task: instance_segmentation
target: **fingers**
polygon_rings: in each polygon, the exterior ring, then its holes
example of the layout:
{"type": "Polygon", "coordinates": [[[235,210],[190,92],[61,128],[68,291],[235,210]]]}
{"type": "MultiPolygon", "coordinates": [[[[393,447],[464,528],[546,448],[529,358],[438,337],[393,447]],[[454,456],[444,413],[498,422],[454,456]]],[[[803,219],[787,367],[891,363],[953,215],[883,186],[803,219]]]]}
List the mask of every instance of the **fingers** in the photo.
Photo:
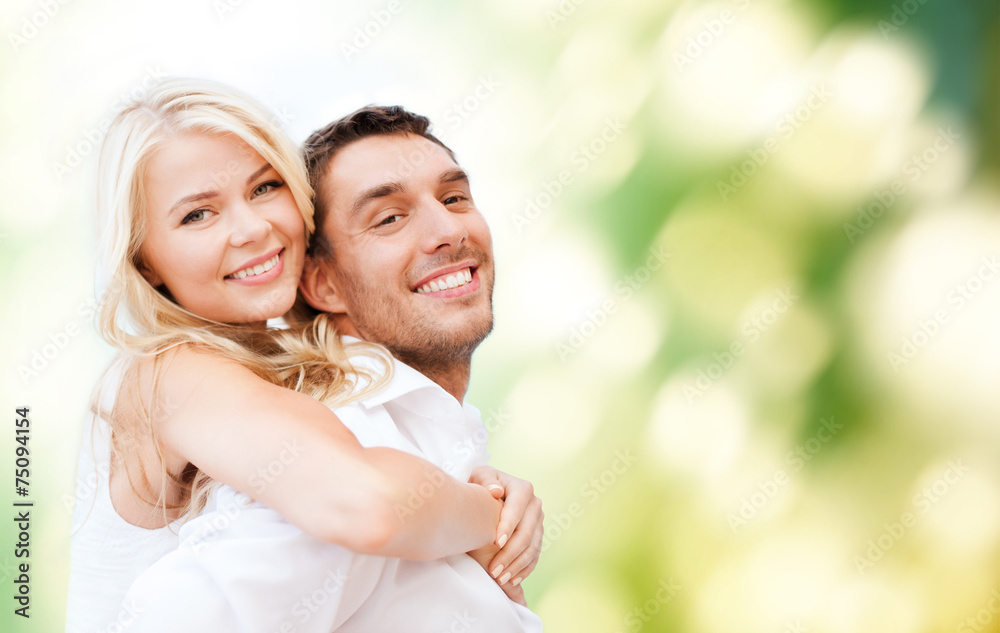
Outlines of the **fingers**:
{"type": "Polygon", "coordinates": [[[508,597],[511,600],[527,607],[527,605],[523,591],[523,589],[519,586],[515,586],[511,584],[501,585],[501,588],[508,597]]]}
{"type": "MultiPolygon", "coordinates": [[[[533,560],[513,578],[510,581],[509,586],[516,586],[520,586],[521,582],[529,576],[535,568],[539,559],[537,557],[533,560]]],[[[508,586],[509,585],[503,585],[502,587],[508,586]]]]}
{"type": "Polygon", "coordinates": [[[475,550],[468,552],[468,555],[474,559],[488,574],[491,569],[490,563],[499,551],[499,548],[493,543],[475,550]]]}
{"type": "Polygon", "coordinates": [[[531,545],[525,550],[510,564],[509,569],[513,570],[520,569],[516,572],[512,571],[512,577],[510,581],[515,586],[519,585],[535,568],[539,559],[544,532],[541,519],[539,519],[538,526],[534,533],[531,545]]]}
{"type": "Polygon", "coordinates": [[[520,553],[511,563],[507,565],[505,574],[510,573],[509,582],[515,586],[519,585],[534,569],[537,563],[540,552],[543,535],[543,531],[541,525],[541,520],[539,520],[537,528],[534,532],[532,537],[531,544],[520,553]]]}
{"type": "Polygon", "coordinates": [[[483,466],[475,468],[469,477],[469,483],[476,484],[487,488],[495,499],[502,499],[505,493],[505,489],[498,477],[499,472],[491,467],[487,466],[483,466]]]}
{"type": "MultiPolygon", "coordinates": [[[[533,496],[508,542],[503,546],[490,563],[488,567],[490,573],[502,586],[516,578],[523,579],[527,575],[524,570],[535,561],[540,553],[543,534],[543,515],[541,507],[541,500],[533,496]]],[[[527,574],[532,570],[528,569],[527,574]]]]}
{"type": "Polygon", "coordinates": [[[532,484],[526,481],[515,478],[509,478],[505,487],[506,494],[498,525],[496,544],[503,549],[532,502],[536,499],[532,484]]]}

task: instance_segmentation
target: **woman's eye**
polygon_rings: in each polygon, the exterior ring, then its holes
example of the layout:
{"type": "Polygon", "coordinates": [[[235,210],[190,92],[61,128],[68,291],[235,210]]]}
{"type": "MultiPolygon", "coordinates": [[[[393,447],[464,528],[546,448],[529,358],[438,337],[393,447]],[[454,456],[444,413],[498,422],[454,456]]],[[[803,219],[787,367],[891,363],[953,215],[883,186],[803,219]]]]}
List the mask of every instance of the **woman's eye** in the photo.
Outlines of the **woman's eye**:
{"type": "Polygon", "coordinates": [[[378,226],[382,226],[391,224],[396,222],[403,217],[401,214],[395,214],[388,216],[380,222],[379,222],[378,226]]]}
{"type": "Polygon", "coordinates": [[[207,213],[207,209],[199,209],[191,212],[186,215],[182,220],[181,224],[187,224],[191,222],[199,222],[205,219],[207,213]]]}
{"type": "Polygon", "coordinates": [[[253,192],[253,196],[256,197],[265,194],[284,185],[285,184],[277,181],[269,181],[258,186],[253,192]]]}

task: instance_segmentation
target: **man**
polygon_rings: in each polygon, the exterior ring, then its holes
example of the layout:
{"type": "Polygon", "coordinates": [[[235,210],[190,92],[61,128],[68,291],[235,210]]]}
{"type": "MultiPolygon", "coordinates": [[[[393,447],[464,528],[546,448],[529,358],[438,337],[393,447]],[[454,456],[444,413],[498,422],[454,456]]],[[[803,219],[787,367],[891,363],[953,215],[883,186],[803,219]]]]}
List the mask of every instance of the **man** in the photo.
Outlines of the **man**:
{"type": "MultiPolygon", "coordinates": [[[[306,160],[316,192],[316,234],[300,289],[307,306],[300,303],[293,318],[301,320],[326,312],[346,339],[380,343],[395,357],[388,385],[335,412],[364,445],[388,446],[420,455],[455,477],[466,480],[475,467],[486,463],[483,425],[475,408],[462,402],[469,383],[472,353],[492,328],[493,259],[489,228],[472,201],[468,177],[445,146],[428,132],[428,120],[399,108],[366,107],[314,133],[306,143],[306,160]]],[[[514,559],[498,564],[491,551],[477,552],[476,560],[464,554],[434,561],[411,561],[359,555],[312,539],[260,504],[247,504],[234,491],[224,488],[215,498],[215,510],[201,515],[182,530],[180,551],[162,560],[139,579],[125,602],[140,611],[132,630],[173,630],[187,622],[198,622],[200,630],[227,631],[538,631],[542,627],[536,615],[504,594],[521,599],[519,583],[533,569],[540,546],[541,505],[536,498],[515,531],[499,540],[531,538],[531,545],[514,559]],[[172,613],[162,605],[182,601],[172,613]]],[[[401,520],[435,489],[434,482],[418,482],[408,507],[398,508],[401,520]]],[[[351,362],[375,372],[381,369],[372,357],[356,356],[351,362]]]]}

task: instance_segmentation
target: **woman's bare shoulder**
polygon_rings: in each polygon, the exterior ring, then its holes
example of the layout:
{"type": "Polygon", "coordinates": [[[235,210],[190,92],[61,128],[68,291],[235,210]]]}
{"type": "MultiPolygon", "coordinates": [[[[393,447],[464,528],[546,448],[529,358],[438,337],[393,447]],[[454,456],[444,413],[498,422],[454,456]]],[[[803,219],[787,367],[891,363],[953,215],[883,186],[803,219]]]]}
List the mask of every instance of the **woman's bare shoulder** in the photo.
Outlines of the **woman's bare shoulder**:
{"type": "Polygon", "coordinates": [[[157,354],[138,357],[135,361],[135,385],[147,394],[156,392],[177,397],[192,396],[202,385],[226,382],[231,390],[250,385],[270,384],[238,361],[227,356],[221,351],[194,344],[185,343],[174,346],[157,354]]]}

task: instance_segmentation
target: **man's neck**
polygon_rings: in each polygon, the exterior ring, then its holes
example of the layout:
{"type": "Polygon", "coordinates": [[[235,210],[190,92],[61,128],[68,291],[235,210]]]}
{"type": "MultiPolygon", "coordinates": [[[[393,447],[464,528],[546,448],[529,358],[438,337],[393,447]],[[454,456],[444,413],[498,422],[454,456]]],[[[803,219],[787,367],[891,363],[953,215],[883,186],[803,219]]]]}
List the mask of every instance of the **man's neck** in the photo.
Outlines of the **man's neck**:
{"type": "MultiPolygon", "coordinates": [[[[400,353],[399,350],[386,346],[395,358],[418,371],[436,383],[455,398],[458,402],[462,403],[468,388],[471,372],[471,351],[467,354],[462,354],[443,360],[434,356],[429,357],[421,354],[400,353]]],[[[367,340],[344,315],[335,315],[334,321],[341,334],[350,336],[362,340],[367,340]]]]}
{"type": "Polygon", "coordinates": [[[463,402],[469,384],[471,372],[471,358],[459,359],[447,364],[433,363],[424,363],[417,359],[410,359],[393,354],[399,360],[412,367],[436,383],[455,398],[459,403],[463,402]]]}

